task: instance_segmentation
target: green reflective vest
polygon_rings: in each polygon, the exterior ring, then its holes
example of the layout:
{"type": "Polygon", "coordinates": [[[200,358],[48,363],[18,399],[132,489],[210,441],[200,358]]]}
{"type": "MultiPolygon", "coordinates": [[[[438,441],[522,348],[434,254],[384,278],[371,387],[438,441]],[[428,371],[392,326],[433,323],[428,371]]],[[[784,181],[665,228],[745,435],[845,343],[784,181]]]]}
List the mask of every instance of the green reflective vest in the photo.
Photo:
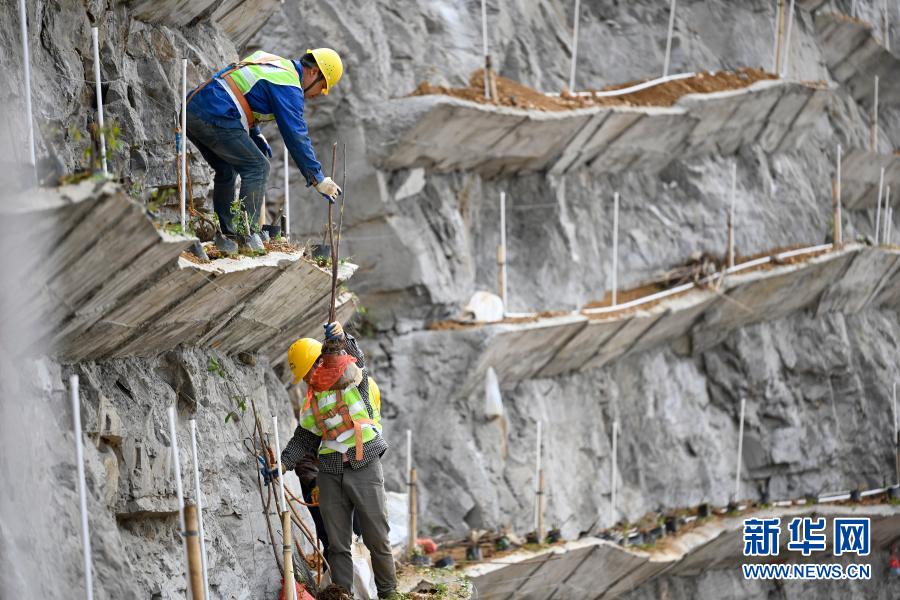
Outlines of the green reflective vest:
{"type": "Polygon", "coordinates": [[[355,386],[339,393],[335,391],[316,392],[310,404],[299,417],[301,427],[323,438],[319,448],[319,455],[329,454],[335,452],[344,453],[356,446],[357,461],[362,459],[362,445],[376,437],[376,425],[370,417],[361,395],[355,386]]]}
{"type": "MultiPolygon", "coordinates": [[[[242,94],[246,95],[258,81],[265,80],[275,84],[291,86],[302,89],[301,75],[297,71],[292,61],[263,51],[258,51],[245,58],[240,63],[245,65],[234,71],[229,75],[233,80],[242,94]]],[[[253,112],[254,117],[257,122],[274,120],[274,115],[253,112]]]]}

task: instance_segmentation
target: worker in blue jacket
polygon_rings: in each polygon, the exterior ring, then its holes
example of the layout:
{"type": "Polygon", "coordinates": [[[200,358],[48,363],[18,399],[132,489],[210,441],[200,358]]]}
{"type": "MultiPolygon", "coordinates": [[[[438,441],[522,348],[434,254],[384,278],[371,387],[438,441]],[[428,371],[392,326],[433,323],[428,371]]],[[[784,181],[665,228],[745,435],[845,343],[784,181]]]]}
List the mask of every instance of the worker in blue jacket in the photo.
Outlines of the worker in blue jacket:
{"type": "Polygon", "coordinates": [[[344,74],[342,62],[335,50],[320,48],[309,51],[297,61],[259,51],[217,73],[188,96],[187,136],[215,171],[213,202],[222,235],[217,235],[216,244],[223,251],[234,254],[238,249],[235,238],[252,248],[263,247],[257,234],[260,212],[273,151],[258,127],[259,122],[275,120],[291,156],[308,183],[332,202],[343,192],[330,177],[326,177],[312,147],[304,114],[305,99],[328,94],[344,74]],[[244,231],[242,214],[232,212],[236,175],[241,177],[241,210],[248,213],[251,231],[244,231]]]}

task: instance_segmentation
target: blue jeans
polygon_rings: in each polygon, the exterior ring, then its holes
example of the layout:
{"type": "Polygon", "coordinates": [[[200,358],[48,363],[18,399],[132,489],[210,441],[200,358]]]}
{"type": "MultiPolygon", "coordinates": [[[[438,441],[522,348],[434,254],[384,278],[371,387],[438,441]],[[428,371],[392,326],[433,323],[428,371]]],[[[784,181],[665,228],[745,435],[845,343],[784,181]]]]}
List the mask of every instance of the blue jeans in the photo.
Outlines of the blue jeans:
{"type": "Polygon", "coordinates": [[[245,130],[220,127],[206,123],[189,111],[187,117],[187,136],[214,170],[213,202],[222,233],[233,234],[242,215],[232,214],[231,205],[234,198],[235,181],[238,174],[241,178],[240,196],[242,209],[248,213],[251,230],[258,230],[259,217],[270,167],[269,160],[258,148],[245,130]]]}

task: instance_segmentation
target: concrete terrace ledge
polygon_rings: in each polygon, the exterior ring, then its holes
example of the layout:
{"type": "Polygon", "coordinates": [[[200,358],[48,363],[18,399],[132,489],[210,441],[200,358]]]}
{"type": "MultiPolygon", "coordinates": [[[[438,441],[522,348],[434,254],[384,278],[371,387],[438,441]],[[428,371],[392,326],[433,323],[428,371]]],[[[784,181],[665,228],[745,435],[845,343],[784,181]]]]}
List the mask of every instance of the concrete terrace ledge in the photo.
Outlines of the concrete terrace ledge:
{"type": "Polygon", "coordinates": [[[658,172],[676,157],[692,157],[710,153],[731,154],[747,144],[759,143],[768,153],[778,152],[795,146],[809,125],[822,115],[834,89],[828,85],[766,79],[741,89],[683,96],[673,107],[599,107],[555,112],[533,111],[481,104],[441,95],[410,97],[388,101],[382,108],[397,132],[383,147],[376,162],[385,170],[424,167],[439,171],[474,170],[487,177],[546,170],[559,175],[586,166],[599,173],[635,170],[658,172]]]}
{"type": "Polygon", "coordinates": [[[874,36],[872,25],[844,15],[831,12],[817,12],[815,16],[816,30],[825,59],[834,79],[841,84],[856,101],[871,109],[874,98],[874,77],[879,75],[879,103],[883,106],[900,104],[900,58],[884,48],[882,41],[874,36]]]}
{"type": "MultiPolygon", "coordinates": [[[[460,331],[440,331],[451,336],[477,330],[478,336],[471,336],[475,362],[462,389],[467,394],[483,384],[488,367],[495,370],[503,388],[509,389],[522,380],[547,377],[580,370],[600,367],[620,357],[670,343],[680,353],[700,352],[721,342],[732,330],[762,321],[778,319],[801,310],[813,310],[817,315],[831,312],[854,313],[869,307],[900,309],[900,250],[893,248],[872,248],[852,243],[837,251],[826,245],[781,252],[741,263],[698,284],[688,283],[612,307],[591,308],[560,316],[544,317],[538,312],[495,324],[459,324],[460,331]]],[[[454,327],[433,326],[434,330],[454,327]]]]}
{"type": "Polygon", "coordinates": [[[900,506],[893,504],[801,504],[783,507],[758,508],[736,515],[714,515],[645,549],[623,547],[611,541],[591,537],[534,551],[521,551],[483,563],[470,565],[463,571],[472,579],[480,598],[488,600],[565,598],[569,600],[598,600],[614,598],[660,576],[695,576],[713,569],[740,568],[740,564],[754,562],[784,562],[787,556],[791,562],[822,562],[826,555],[834,562],[830,552],[833,544],[831,523],[835,517],[867,517],[871,519],[872,551],[886,551],[900,534],[900,506]],[[781,550],[778,558],[750,559],[743,556],[743,519],[748,518],[768,518],[781,517],[781,550]],[[805,558],[799,553],[787,552],[786,545],[789,538],[787,526],[791,518],[805,516],[825,517],[828,551],[805,558]]]}
{"type": "MultiPolygon", "coordinates": [[[[842,201],[849,210],[875,209],[877,202],[881,168],[885,169],[884,186],[890,185],[893,190],[900,192],[900,155],[892,154],[881,154],[859,149],[851,149],[845,153],[842,162],[842,201]]],[[[899,193],[892,192],[892,204],[898,204],[899,193]]],[[[900,77],[899,69],[897,77],[900,77]]]]}
{"type": "MultiPolygon", "coordinates": [[[[24,255],[9,263],[16,280],[26,282],[11,314],[21,315],[20,323],[6,325],[27,327],[38,342],[32,351],[47,352],[66,362],[137,356],[152,356],[182,344],[213,347],[229,353],[240,351],[259,352],[274,360],[283,357],[289,344],[299,336],[318,335],[327,315],[331,286],[331,273],[297,253],[274,252],[262,257],[216,260],[206,264],[197,264],[179,256],[194,240],[156,229],[141,206],[127,198],[115,184],[84,182],[80,185],[25,194],[2,219],[7,232],[0,243],[4,256],[24,255]]],[[[344,320],[356,310],[351,293],[340,294],[338,314],[344,320]]],[[[339,276],[343,282],[355,272],[355,265],[341,265],[339,276]]]]}

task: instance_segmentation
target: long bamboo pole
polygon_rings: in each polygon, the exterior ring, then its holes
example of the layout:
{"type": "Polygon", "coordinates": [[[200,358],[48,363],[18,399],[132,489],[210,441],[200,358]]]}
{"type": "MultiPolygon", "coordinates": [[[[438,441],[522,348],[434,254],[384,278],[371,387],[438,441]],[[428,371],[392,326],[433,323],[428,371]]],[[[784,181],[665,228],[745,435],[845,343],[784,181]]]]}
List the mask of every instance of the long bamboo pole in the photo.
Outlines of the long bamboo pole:
{"type": "Polygon", "coordinates": [[[870,142],[870,152],[878,152],[878,116],[879,94],[879,76],[874,76],[874,97],[871,121],[870,142]]]}
{"type": "Polygon", "coordinates": [[[290,242],[290,197],[289,174],[289,153],[286,144],[283,145],[284,161],[284,207],[285,225],[283,233],[284,237],[290,242]]]}
{"type": "Polygon", "coordinates": [[[183,511],[186,525],[184,533],[187,552],[189,580],[192,600],[205,600],[201,551],[198,527],[198,509],[196,505],[189,504],[184,506],[183,511]]]}
{"type": "Polygon", "coordinates": [[[484,92],[485,98],[491,98],[490,81],[491,62],[488,47],[487,27],[486,4],[486,0],[481,0],[482,27],[483,49],[483,55],[485,64],[484,69],[484,92]]]}
{"type": "Polygon", "coordinates": [[[617,458],[617,453],[619,426],[617,418],[613,423],[612,436],[612,454],[610,474],[610,486],[611,490],[610,509],[609,519],[612,526],[616,521],[616,496],[617,488],[616,484],[617,458]]]}
{"type": "Polygon", "coordinates": [[[203,576],[203,590],[205,598],[209,598],[208,568],[207,557],[205,542],[205,533],[203,515],[202,490],[201,492],[198,448],[196,430],[196,419],[190,419],[193,470],[195,491],[195,498],[197,513],[202,572],[203,576]]]}
{"type": "Polygon", "coordinates": [[[503,307],[504,314],[508,311],[507,294],[507,250],[506,227],[506,195],[504,191],[500,191],[500,244],[497,251],[497,259],[499,275],[499,291],[503,307]]]}
{"type": "Polygon", "coordinates": [[[534,491],[535,495],[534,504],[534,524],[535,532],[538,532],[540,521],[540,495],[541,491],[540,486],[540,480],[542,468],[541,463],[542,433],[542,421],[538,420],[536,427],[535,470],[534,481],[534,491]]]}
{"type": "Polygon", "coordinates": [[[782,79],[787,77],[789,66],[791,38],[794,15],[795,0],[791,0],[785,41],[780,76],[782,79]]]}
{"type": "Polygon", "coordinates": [[[841,248],[843,244],[842,237],[842,216],[841,193],[841,177],[842,147],[838,143],[837,148],[836,179],[835,178],[834,194],[833,219],[833,242],[836,248],[841,248]]]}
{"type": "Polygon", "coordinates": [[[773,68],[773,73],[780,73],[782,61],[784,34],[786,11],[786,0],[777,0],[775,55],[775,60],[773,68]]]}
{"type": "Polygon", "coordinates": [[[885,169],[883,166],[880,171],[879,183],[876,212],[875,229],[874,244],[878,246],[881,238],[881,211],[884,188],[884,183],[885,169]]]}
{"type": "Polygon", "coordinates": [[[728,218],[727,255],[727,265],[729,268],[734,267],[735,261],[735,248],[734,239],[736,183],[736,170],[737,168],[736,161],[732,161],[731,178],[730,205],[728,218]]]}
{"type": "Polygon", "coordinates": [[[408,527],[408,538],[407,543],[408,551],[411,556],[414,552],[416,547],[417,531],[417,476],[415,468],[411,468],[408,473],[409,483],[409,504],[408,527]]]}

